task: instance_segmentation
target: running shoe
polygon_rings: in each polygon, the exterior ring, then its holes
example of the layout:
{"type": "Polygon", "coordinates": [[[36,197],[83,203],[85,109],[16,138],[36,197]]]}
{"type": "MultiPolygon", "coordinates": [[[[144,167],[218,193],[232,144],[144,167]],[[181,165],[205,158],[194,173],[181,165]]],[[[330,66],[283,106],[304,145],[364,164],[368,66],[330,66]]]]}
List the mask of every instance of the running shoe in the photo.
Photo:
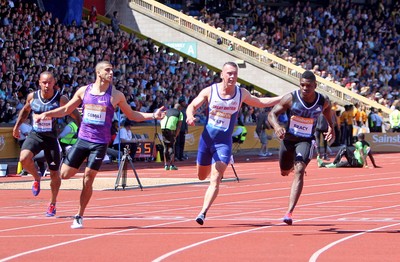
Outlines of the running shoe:
{"type": "Polygon", "coordinates": [[[287,224],[288,225],[292,225],[293,222],[292,217],[292,213],[288,213],[284,216],[283,221],[283,222],[287,224]]]}
{"type": "Polygon", "coordinates": [[[36,181],[36,179],[33,183],[32,188],[32,192],[34,196],[37,196],[40,192],[40,181],[36,181]]]}
{"type": "Polygon", "coordinates": [[[259,153],[258,156],[263,157],[272,156],[272,153],[270,152],[266,152],[264,153],[259,153]]]}
{"type": "Polygon", "coordinates": [[[205,214],[203,213],[202,213],[198,215],[196,219],[196,222],[201,225],[205,224],[204,223],[205,218],[205,214]]]}
{"type": "Polygon", "coordinates": [[[318,167],[323,167],[323,161],[318,155],[317,157],[317,161],[318,167]]]}
{"type": "Polygon", "coordinates": [[[332,163],[330,164],[325,165],[326,168],[336,168],[336,164],[332,163]]]}
{"type": "Polygon", "coordinates": [[[81,216],[77,215],[75,215],[74,218],[73,222],[71,226],[72,229],[78,229],[83,228],[83,218],[81,216]]]}
{"type": "Polygon", "coordinates": [[[170,170],[178,170],[178,169],[175,165],[171,165],[170,168],[170,170]]]}
{"type": "Polygon", "coordinates": [[[169,170],[169,166],[167,165],[166,164],[164,168],[166,169],[164,170],[169,170]]]}
{"type": "Polygon", "coordinates": [[[27,171],[23,170],[17,175],[23,176],[27,176],[29,173],[27,171]]]}
{"type": "Polygon", "coordinates": [[[56,205],[54,204],[50,204],[47,210],[46,215],[47,217],[51,217],[56,215],[56,205]]]}

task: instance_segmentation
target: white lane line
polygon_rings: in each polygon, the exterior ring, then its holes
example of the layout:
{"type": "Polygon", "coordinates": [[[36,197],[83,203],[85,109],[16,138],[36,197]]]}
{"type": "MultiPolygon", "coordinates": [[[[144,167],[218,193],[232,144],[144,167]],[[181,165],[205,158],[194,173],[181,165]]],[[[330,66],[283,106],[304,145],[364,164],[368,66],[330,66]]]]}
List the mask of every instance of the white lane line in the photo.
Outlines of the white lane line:
{"type": "MultiPolygon", "coordinates": [[[[176,221],[174,222],[162,223],[160,224],[142,227],[137,228],[133,228],[106,233],[93,235],[64,242],[61,242],[57,244],[46,246],[41,248],[35,249],[20,253],[1,259],[0,261],[3,262],[18,258],[23,256],[42,251],[62,246],[78,242],[96,238],[113,235],[132,231],[140,229],[155,227],[160,226],[164,226],[183,222],[181,221],[176,221]]],[[[81,229],[76,229],[77,232],[81,229]]]]}
{"type": "MultiPolygon", "coordinates": [[[[363,199],[367,199],[379,197],[395,195],[400,194],[400,192],[393,193],[389,193],[376,195],[371,195],[360,197],[319,202],[315,202],[308,204],[301,204],[296,208],[312,206],[317,206],[323,204],[340,203],[357,200],[363,199]]],[[[141,216],[151,214],[161,213],[162,214],[167,211],[170,213],[176,211],[180,211],[189,209],[193,208],[191,205],[190,207],[172,208],[153,210],[142,212],[135,212],[134,216],[141,216]]],[[[243,204],[262,201],[278,199],[287,198],[287,196],[278,196],[276,197],[272,197],[259,199],[255,199],[242,201],[227,202],[214,205],[216,206],[226,206],[239,203],[243,204]]],[[[303,199],[305,196],[326,194],[349,191],[358,190],[363,190],[373,188],[378,188],[382,186],[373,186],[369,187],[364,187],[327,191],[314,193],[302,194],[303,199]]],[[[245,212],[241,211],[240,213],[236,214],[231,214],[216,216],[213,218],[219,218],[228,217],[246,214],[253,214],[277,210],[285,209],[281,207],[266,209],[245,212]]],[[[119,204],[115,205],[99,206],[91,207],[90,210],[99,209],[121,207],[131,206],[136,204],[119,204]]],[[[182,201],[182,198],[176,198],[167,200],[141,202],[141,205],[148,205],[156,203],[160,203],[172,201],[182,201]]],[[[5,230],[0,230],[0,233],[7,231],[18,230],[21,228],[9,228],[5,230]]],[[[382,185],[383,187],[390,186],[397,186],[400,184],[392,184],[388,185],[382,185]]],[[[262,192],[265,190],[256,190],[258,191],[253,191],[253,193],[262,192]]],[[[228,194],[220,194],[220,199],[224,195],[230,195],[228,194]]],[[[187,199],[192,199],[198,197],[188,197],[187,199]]],[[[34,227],[40,227],[43,225],[35,225],[34,227]]],[[[1,219],[6,217],[0,217],[1,219]]]]}
{"type": "Polygon", "coordinates": [[[176,254],[191,248],[217,240],[233,236],[245,233],[250,233],[248,232],[256,231],[267,228],[272,227],[272,225],[268,225],[270,226],[265,226],[257,228],[250,229],[248,230],[235,232],[233,233],[227,234],[212,238],[201,241],[172,251],[161,256],[153,260],[153,262],[159,262],[163,260],[176,254]]]}
{"type": "MultiPolygon", "coordinates": [[[[251,232],[256,231],[263,229],[270,228],[274,226],[284,225],[284,223],[279,223],[281,224],[270,225],[252,229],[241,231],[236,232],[219,236],[217,237],[211,238],[189,245],[180,248],[169,252],[153,260],[153,262],[159,262],[163,260],[181,252],[203,244],[222,239],[237,235],[251,232]]],[[[323,216],[298,220],[297,221],[297,222],[301,222],[310,220],[314,220],[324,218],[345,215],[375,211],[385,209],[397,207],[399,207],[400,205],[397,205],[393,206],[380,208],[376,208],[368,210],[359,211],[351,212],[344,214],[340,214],[323,216]]],[[[382,228],[389,227],[387,226],[373,230],[378,230],[382,228]]],[[[400,224],[399,222],[398,224],[394,224],[396,225],[400,224]]],[[[370,230],[366,231],[367,232],[370,230]]]]}
{"type": "Polygon", "coordinates": [[[324,252],[337,245],[338,244],[353,238],[356,237],[360,236],[364,234],[376,231],[387,228],[400,225],[400,223],[396,223],[398,224],[393,224],[376,228],[368,230],[352,235],[346,237],[338,240],[329,244],[324,247],[320,249],[316,252],[310,257],[309,262],[316,262],[319,256],[324,252]]]}
{"type": "MultiPolygon", "coordinates": [[[[51,246],[24,252],[20,254],[22,255],[17,254],[11,257],[18,257],[27,254],[33,253],[59,246],[94,238],[127,232],[134,230],[141,229],[139,228],[134,229],[122,230],[103,234],[95,235],[83,238],[60,243],[51,246]]],[[[310,206],[325,203],[343,202],[351,200],[375,197],[385,195],[392,195],[396,193],[391,194],[386,194],[371,196],[349,199],[344,200],[344,199],[332,201],[327,201],[309,204],[303,206],[310,206]]],[[[177,221],[161,224],[160,225],[166,225],[180,223],[185,222],[190,220],[184,221],[177,221]]],[[[228,203],[228,204],[237,203],[243,203],[248,202],[259,201],[261,200],[253,200],[251,201],[237,201],[228,203]]],[[[383,185],[379,186],[364,187],[363,189],[368,188],[385,187],[389,185],[383,185]]],[[[319,192],[317,193],[310,193],[309,195],[325,194],[330,192],[319,192]]],[[[266,200],[270,199],[287,198],[287,196],[282,197],[263,198],[266,200]]],[[[148,203],[163,202],[170,201],[172,200],[165,200],[161,201],[148,201],[148,203]]],[[[360,187],[356,189],[354,188],[343,190],[340,191],[345,191],[358,190],[362,188],[360,187]]],[[[250,193],[267,191],[271,190],[255,190],[250,193]]],[[[177,210],[189,209],[194,207],[178,208],[177,210]]],[[[150,228],[158,225],[150,225],[142,228],[150,228]]],[[[250,213],[264,212],[268,210],[261,210],[263,211],[247,212],[250,213]]],[[[241,232],[237,232],[229,234],[232,235],[241,234],[241,232]]],[[[188,199],[198,198],[202,198],[203,196],[199,197],[189,197],[188,199]]],[[[244,231],[242,233],[254,231],[253,229],[244,231]]],[[[95,207],[92,209],[100,208],[104,209],[104,205],[100,207],[95,207]]],[[[336,215],[326,216],[324,217],[331,217],[338,216],[341,214],[336,215]]],[[[275,190],[282,190],[288,188],[284,187],[286,188],[274,189],[275,190]]],[[[155,213],[154,211],[144,212],[145,213],[155,213]]],[[[214,239],[219,239],[227,236],[222,236],[214,239]]],[[[311,220],[316,218],[310,218],[304,220],[311,220]]],[[[281,208],[276,208],[270,210],[283,209],[281,208]]],[[[350,181],[347,183],[354,183],[354,181],[350,181]]],[[[115,205],[113,206],[126,206],[124,205],[115,205]]],[[[267,226],[262,228],[272,227],[271,226],[267,226]]],[[[220,216],[221,217],[228,216],[226,215],[220,216]]],[[[180,197],[179,201],[183,200],[180,197]]],[[[160,210],[155,211],[160,213],[160,210]]],[[[107,207],[112,207],[113,205],[111,205],[107,207]]],[[[334,193],[339,191],[335,190],[334,193]]],[[[243,194],[242,192],[237,194],[243,194]]],[[[302,219],[297,221],[303,221],[302,219]]],[[[351,212],[354,213],[359,213],[357,212],[351,212]]],[[[224,195],[229,195],[228,193],[224,195]]],[[[196,243],[195,245],[200,245],[196,243]]],[[[226,203],[222,205],[226,205],[226,203]]],[[[232,214],[229,215],[232,216],[232,214]]]]}

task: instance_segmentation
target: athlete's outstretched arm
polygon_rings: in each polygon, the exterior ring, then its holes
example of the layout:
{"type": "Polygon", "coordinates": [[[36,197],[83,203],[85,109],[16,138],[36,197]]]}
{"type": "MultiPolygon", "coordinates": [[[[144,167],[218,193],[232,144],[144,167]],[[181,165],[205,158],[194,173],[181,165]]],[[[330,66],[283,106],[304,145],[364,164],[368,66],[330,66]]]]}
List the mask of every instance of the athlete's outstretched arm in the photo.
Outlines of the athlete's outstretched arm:
{"type": "Polygon", "coordinates": [[[83,86],[77,90],[72,99],[67,102],[67,103],[60,107],[47,112],[45,112],[39,115],[35,116],[35,121],[39,121],[46,118],[58,118],[63,117],[67,115],[71,115],[76,108],[81,104],[83,100],[83,96],[87,86],[83,86]]]}
{"type": "Polygon", "coordinates": [[[246,103],[248,105],[261,108],[270,107],[271,107],[279,103],[283,96],[271,97],[257,97],[252,95],[247,89],[243,88],[241,88],[242,94],[242,102],[246,103]]]}
{"type": "MultiPolygon", "coordinates": [[[[82,119],[80,114],[78,110],[75,108],[70,114],[70,115],[75,121],[75,122],[77,125],[79,127],[81,123],[81,119],[82,119]]],[[[62,95],[60,99],[60,106],[62,106],[66,105],[69,101],[69,100],[66,96],[62,95]]]]}
{"type": "Polygon", "coordinates": [[[112,95],[113,103],[114,107],[119,106],[122,112],[126,115],[128,119],[138,122],[142,122],[148,120],[156,119],[161,120],[165,115],[164,107],[158,108],[155,112],[151,113],[147,113],[133,110],[127,102],[125,97],[123,93],[118,90],[114,89],[112,95]]]}

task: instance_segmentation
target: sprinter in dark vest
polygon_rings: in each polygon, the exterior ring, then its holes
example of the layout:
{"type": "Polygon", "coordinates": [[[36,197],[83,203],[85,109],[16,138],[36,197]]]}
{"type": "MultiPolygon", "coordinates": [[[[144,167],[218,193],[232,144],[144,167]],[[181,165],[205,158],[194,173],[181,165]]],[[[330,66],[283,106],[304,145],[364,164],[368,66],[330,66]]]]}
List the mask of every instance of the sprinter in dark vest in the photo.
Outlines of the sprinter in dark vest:
{"type": "MultiPolygon", "coordinates": [[[[61,180],[59,171],[60,163],[60,146],[58,140],[56,122],[56,118],[48,117],[39,123],[32,120],[33,130],[29,134],[22,146],[20,156],[20,161],[24,169],[33,176],[35,180],[32,187],[32,192],[35,197],[40,193],[40,186],[41,176],[39,174],[34,162],[34,156],[38,154],[43,149],[44,153],[50,173],[51,181],[50,185],[51,189],[51,197],[50,204],[46,213],[47,216],[54,216],[56,213],[56,201],[59,190],[61,184],[61,180]]],[[[46,112],[64,105],[69,101],[67,97],[61,95],[54,87],[56,82],[54,76],[51,72],[46,71],[40,74],[39,82],[40,90],[30,93],[27,98],[26,103],[21,110],[13,130],[13,136],[17,139],[20,135],[19,127],[33,111],[33,116],[46,112]]],[[[80,124],[81,118],[79,112],[76,110],[71,110],[70,115],[80,124]]]]}
{"type": "Polygon", "coordinates": [[[331,106],[328,98],[314,91],[317,85],[314,73],[310,71],[305,71],[300,78],[300,89],[292,92],[284,96],[280,102],[273,108],[268,117],[270,123],[274,129],[276,135],[281,141],[279,156],[279,162],[282,176],[288,176],[290,172],[294,169],[294,177],[291,190],[288,210],[282,221],[289,225],[292,225],[292,213],[300,197],[303,187],[305,170],[313,155],[313,149],[315,146],[315,139],[314,135],[318,118],[320,114],[324,115],[328,123],[328,130],[324,133],[324,137],[328,142],[333,141],[335,137],[331,114],[331,106]],[[287,115],[288,121],[285,127],[280,125],[278,120],[278,116],[284,113],[287,115]]]}

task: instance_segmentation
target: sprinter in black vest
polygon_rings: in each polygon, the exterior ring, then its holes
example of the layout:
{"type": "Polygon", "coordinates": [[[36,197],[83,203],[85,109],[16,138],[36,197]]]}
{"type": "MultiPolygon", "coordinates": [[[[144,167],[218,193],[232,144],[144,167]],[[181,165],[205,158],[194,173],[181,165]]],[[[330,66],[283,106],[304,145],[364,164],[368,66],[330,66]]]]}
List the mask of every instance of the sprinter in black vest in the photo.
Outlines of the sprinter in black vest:
{"type": "MultiPolygon", "coordinates": [[[[51,192],[51,197],[50,204],[46,213],[47,216],[54,216],[56,213],[56,200],[61,183],[59,168],[61,159],[60,154],[60,147],[57,136],[56,118],[49,118],[39,122],[32,121],[33,125],[33,129],[28,136],[21,147],[20,160],[24,169],[33,176],[35,180],[32,187],[32,192],[35,197],[40,193],[40,183],[41,177],[34,163],[34,156],[43,150],[50,172],[51,184],[50,182],[51,192]]],[[[53,73],[46,71],[40,74],[39,82],[40,90],[28,94],[26,102],[24,106],[21,110],[13,130],[13,136],[18,139],[20,135],[19,126],[27,119],[32,111],[35,116],[59,107],[69,102],[68,98],[60,94],[54,87],[56,82],[53,73]]],[[[81,118],[79,112],[75,109],[70,115],[80,124],[81,118]]]]}
{"type": "Polygon", "coordinates": [[[331,114],[331,106],[328,98],[316,92],[316,76],[310,71],[305,71],[300,78],[300,89],[284,96],[280,102],[272,110],[269,115],[268,119],[274,130],[276,135],[281,141],[279,156],[280,167],[282,176],[288,176],[291,171],[294,170],[294,178],[291,190],[288,210],[282,221],[289,225],[293,224],[292,217],[292,213],[300,197],[303,187],[304,176],[306,167],[312,158],[315,145],[315,139],[314,135],[318,118],[321,113],[325,116],[329,126],[327,132],[323,134],[328,142],[333,141],[335,137],[331,114]],[[278,116],[283,113],[287,115],[288,121],[285,127],[281,126],[278,121],[278,116]]]}

